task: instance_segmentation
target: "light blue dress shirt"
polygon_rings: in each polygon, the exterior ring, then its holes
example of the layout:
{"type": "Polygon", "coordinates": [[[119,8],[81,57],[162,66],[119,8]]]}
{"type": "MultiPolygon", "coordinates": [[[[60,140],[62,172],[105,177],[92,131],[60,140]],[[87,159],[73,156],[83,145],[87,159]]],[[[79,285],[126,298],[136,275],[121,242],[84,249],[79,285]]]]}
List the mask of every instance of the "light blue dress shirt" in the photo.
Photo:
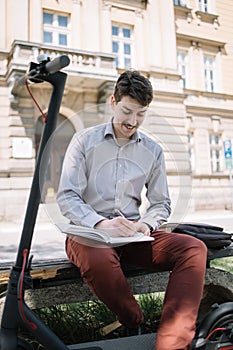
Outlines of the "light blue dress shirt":
{"type": "Polygon", "coordinates": [[[156,229],[169,217],[171,210],[163,152],[160,145],[140,131],[136,131],[131,140],[123,145],[119,145],[113,131],[112,122],[83,130],[74,135],[69,145],[65,157],[57,197],[57,202],[63,215],[75,224],[92,227],[103,219],[117,216],[115,209],[120,210],[129,220],[139,220],[156,229]],[[142,192],[145,192],[149,205],[141,217],[139,208],[142,202],[142,192]]]}

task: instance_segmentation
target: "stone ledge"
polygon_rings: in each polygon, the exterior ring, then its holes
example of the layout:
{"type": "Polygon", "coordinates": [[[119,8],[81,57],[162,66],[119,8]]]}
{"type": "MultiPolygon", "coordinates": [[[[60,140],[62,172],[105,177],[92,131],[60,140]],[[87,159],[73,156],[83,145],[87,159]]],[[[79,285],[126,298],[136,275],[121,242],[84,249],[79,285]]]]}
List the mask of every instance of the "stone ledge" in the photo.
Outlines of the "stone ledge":
{"type": "MultiPolygon", "coordinates": [[[[26,289],[25,294],[25,301],[30,308],[34,309],[57,304],[80,302],[95,299],[87,286],[82,280],[78,269],[65,259],[60,261],[41,262],[32,268],[31,272],[32,280],[32,289],[26,289]]],[[[233,300],[233,274],[225,271],[214,268],[207,268],[206,272],[204,293],[200,309],[200,317],[209,309],[212,304],[216,303],[221,303],[233,300]]],[[[150,272],[127,266],[123,269],[134,294],[142,294],[156,292],[165,292],[169,277],[169,272],[150,272]]],[[[2,296],[3,295],[8,281],[9,271],[1,267],[0,280],[2,296]]],[[[4,296],[0,301],[0,315],[1,315],[4,303],[4,296]]]]}

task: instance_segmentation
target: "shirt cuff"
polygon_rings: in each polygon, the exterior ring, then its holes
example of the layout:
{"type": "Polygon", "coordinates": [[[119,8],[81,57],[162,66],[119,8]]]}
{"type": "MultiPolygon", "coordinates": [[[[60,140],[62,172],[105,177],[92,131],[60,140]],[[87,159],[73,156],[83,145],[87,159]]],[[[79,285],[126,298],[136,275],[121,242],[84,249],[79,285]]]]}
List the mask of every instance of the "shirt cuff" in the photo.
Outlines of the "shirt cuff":
{"type": "Polygon", "coordinates": [[[104,216],[100,215],[95,212],[91,212],[82,219],[80,220],[79,218],[78,223],[76,219],[74,219],[71,221],[75,224],[83,226],[95,228],[93,227],[99,222],[106,219],[104,216]]]}
{"type": "Polygon", "coordinates": [[[154,230],[155,231],[153,227],[147,223],[143,222],[149,227],[149,228],[151,234],[154,230]]]}
{"type": "Polygon", "coordinates": [[[161,220],[158,221],[154,224],[153,225],[150,223],[143,221],[150,229],[150,233],[151,232],[158,230],[160,226],[164,223],[164,220],[159,221],[161,220]]]}

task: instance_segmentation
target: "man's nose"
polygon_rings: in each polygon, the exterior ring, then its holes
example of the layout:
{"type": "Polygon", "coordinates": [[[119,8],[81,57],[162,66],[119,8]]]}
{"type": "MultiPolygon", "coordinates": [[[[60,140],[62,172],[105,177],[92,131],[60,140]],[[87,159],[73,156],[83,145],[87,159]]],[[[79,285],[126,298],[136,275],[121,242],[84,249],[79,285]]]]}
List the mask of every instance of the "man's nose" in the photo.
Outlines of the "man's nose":
{"type": "Polygon", "coordinates": [[[137,123],[137,113],[136,112],[132,112],[132,114],[130,116],[129,121],[132,126],[135,126],[137,123]]]}

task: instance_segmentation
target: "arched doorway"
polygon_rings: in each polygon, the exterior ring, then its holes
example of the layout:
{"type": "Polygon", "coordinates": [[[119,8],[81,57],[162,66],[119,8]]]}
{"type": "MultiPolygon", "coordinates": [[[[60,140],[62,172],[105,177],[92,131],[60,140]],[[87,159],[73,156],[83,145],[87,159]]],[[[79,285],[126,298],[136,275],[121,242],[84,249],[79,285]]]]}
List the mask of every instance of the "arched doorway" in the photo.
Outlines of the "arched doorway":
{"type": "MultiPolygon", "coordinates": [[[[45,181],[41,195],[41,202],[54,202],[56,195],[59,183],[62,166],[66,150],[69,143],[72,137],[75,132],[75,128],[69,120],[60,114],[59,114],[57,123],[57,127],[54,133],[52,143],[51,141],[50,155],[46,172],[45,181]]],[[[38,151],[44,124],[43,118],[41,115],[36,122],[35,133],[35,138],[36,156],[38,151]]]]}

